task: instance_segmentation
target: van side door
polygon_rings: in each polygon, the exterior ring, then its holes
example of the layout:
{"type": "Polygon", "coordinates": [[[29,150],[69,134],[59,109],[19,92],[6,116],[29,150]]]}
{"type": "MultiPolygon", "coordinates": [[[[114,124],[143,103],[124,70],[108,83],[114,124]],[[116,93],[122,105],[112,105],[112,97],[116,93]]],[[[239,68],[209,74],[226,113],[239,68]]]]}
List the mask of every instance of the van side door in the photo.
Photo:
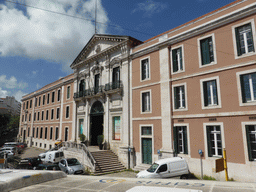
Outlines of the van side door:
{"type": "Polygon", "coordinates": [[[168,170],[168,165],[166,164],[162,164],[162,166],[161,164],[156,172],[158,176],[159,177],[163,178],[170,177],[169,168],[168,170]]]}

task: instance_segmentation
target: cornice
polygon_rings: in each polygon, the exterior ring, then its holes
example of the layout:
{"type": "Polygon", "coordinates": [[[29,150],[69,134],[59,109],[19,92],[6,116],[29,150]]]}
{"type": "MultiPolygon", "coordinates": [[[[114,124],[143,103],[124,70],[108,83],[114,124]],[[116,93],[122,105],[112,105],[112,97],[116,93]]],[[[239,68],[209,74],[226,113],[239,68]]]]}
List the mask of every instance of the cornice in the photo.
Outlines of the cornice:
{"type": "Polygon", "coordinates": [[[110,53],[115,52],[113,51],[120,50],[121,52],[121,48],[124,46],[128,46],[129,39],[126,39],[121,42],[106,49],[105,49],[99,53],[91,56],[82,61],[80,61],[80,62],[73,65],[71,65],[72,70],[73,69],[78,67],[83,64],[86,64],[90,62],[94,61],[107,55],[110,53]]]}
{"type": "Polygon", "coordinates": [[[167,47],[172,45],[186,40],[199,35],[220,27],[233,22],[237,20],[239,20],[256,13],[256,3],[254,3],[246,7],[225,15],[199,26],[195,27],[192,29],[186,31],[162,41],[133,53],[131,53],[131,59],[134,59],[147,54],[158,50],[163,47],[167,47]]]}
{"type": "Polygon", "coordinates": [[[27,97],[22,98],[21,100],[22,102],[29,99],[45,93],[60,87],[61,86],[71,83],[75,80],[74,79],[73,77],[72,79],[65,81],[53,86],[43,90],[35,93],[27,97]]]}

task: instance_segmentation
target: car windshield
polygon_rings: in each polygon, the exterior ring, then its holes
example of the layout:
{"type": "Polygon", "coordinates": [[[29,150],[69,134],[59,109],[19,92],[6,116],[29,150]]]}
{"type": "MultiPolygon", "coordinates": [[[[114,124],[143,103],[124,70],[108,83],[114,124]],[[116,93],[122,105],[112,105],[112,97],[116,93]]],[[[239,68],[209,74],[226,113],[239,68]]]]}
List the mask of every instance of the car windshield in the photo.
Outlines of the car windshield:
{"type": "Polygon", "coordinates": [[[158,168],[159,164],[155,163],[153,164],[152,165],[149,169],[146,170],[149,172],[156,172],[154,171],[158,168]]]}
{"type": "Polygon", "coordinates": [[[69,159],[67,160],[68,166],[71,166],[80,165],[80,162],[76,159],[69,159]]]}

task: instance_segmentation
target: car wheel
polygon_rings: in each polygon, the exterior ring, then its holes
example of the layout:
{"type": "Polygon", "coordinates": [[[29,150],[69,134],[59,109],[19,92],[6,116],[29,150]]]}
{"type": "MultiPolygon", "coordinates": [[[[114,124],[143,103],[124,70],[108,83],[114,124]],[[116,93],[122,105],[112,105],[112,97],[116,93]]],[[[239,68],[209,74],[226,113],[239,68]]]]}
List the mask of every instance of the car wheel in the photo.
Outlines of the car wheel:
{"type": "Polygon", "coordinates": [[[180,179],[188,179],[188,175],[182,175],[181,174],[180,179]]]}

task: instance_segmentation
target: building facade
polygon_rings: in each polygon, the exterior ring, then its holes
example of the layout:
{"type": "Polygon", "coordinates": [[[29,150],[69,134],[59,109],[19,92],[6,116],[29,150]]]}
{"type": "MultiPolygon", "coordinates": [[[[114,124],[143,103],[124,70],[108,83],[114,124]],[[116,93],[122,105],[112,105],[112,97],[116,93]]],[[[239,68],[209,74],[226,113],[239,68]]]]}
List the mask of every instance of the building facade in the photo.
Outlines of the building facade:
{"type": "Polygon", "coordinates": [[[255,53],[256,39],[255,33],[256,3],[252,0],[243,1],[239,0],[226,6],[151,39],[136,47],[132,51],[132,116],[133,143],[136,153],[137,164],[150,164],[159,158],[174,156],[176,154],[186,159],[192,173],[200,175],[201,170],[199,150],[203,150],[203,173],[219,179],[224,179],[224,172],[215,173],[215,161],[223,156],[223,148],[227,150],[228,175],[236,180],[255,181],[256,175],[256,118],[255,114],[256,96],[256,57],[255,53]],[[159,157],[158,150],[161,151],[161,157],[159,157]]]}
{"type": "Polygon", "coordinates": [[[18,116],[20,115],[21,103],[16,100],[15,97],[6,96],[8,97],[4,98],[0,98],[0,114],[5,114],[18,115],[18,116]]]}
{"type": "Polygon", "coordinates": [[[215,161],[223,156],[223,148],[227,150],[227,157],[229,177],[239,181],[256,181],[256,69],[256,34],[255,30],[256,10],[256,2],[252,0],[238,0],[221,8],[164,33],[143,42],[127,36],[100,35],[95,34],[70,66],[75,73],[24,97],[21,117],[20,135],[24,141],[27,137],[31,145],[44,148],[51,148],[55,140],[63,140],[79,141],[79,135],[84,134],[90,145],[97,145],[97,139],[99,135],[103,135],[106,148],[113,150],[119,157],[123,164],[129,167],[151,164],[160,158],[172,157],[177,155],[186,159],[191,172],[200,175],[201,171],[199,150],[203,151],[203,173],[221,180],[225,179],[224,172],[215,173],[215,161]],[[48,110],[48,115],[59,109],[60,117],[47,121],[45,116],[48,110]],[[43,97],[51,99],[55,92],[55,101],[48,104],[42,104],[43,97]],[[57,100],[59,89],[61,93],[61,100],[57,100]],[[59,133],[57,137],[52,134],[59,129],[59,133]],[[70,93],[69,100],[66,93],[70,93]]]}
{"type": "Polygon", "coordinates": [[[74,74],[71,74],[52,83],[47,85],[40,89],[23,97],[22,99],[22,103],[20,119],[20,126],[18,138],[21,141],[26,142],[30,146],[36,147],[44,149],[50,149],[55,146],[56,142],[61,140],[66,141],[74,140],[74,134],[71,133],[74,129],[73,114],[74,99],[73,101],[74,85],[74,74]]]}

